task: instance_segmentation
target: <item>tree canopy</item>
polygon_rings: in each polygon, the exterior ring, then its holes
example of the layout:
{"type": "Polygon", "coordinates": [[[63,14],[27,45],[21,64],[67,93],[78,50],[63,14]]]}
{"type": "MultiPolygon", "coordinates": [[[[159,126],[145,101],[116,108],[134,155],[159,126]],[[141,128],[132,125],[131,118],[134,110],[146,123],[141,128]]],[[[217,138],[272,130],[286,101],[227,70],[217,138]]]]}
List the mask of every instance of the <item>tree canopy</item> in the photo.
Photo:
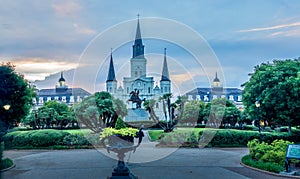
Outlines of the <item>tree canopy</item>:
{"type": "Polygon", "coordinates": [[[32,101],[32,97],[36,96],[33,89],[29,85],[22,75],[18,74],[15,70],[15,66],[10,63],[3,64],[3,62],[0,66],[0,119],[2,131],[4,131],[8,128],[17,125],[21,120],[27,116],[33,104],[32,101]],[[10,109],[6,110],[2,107],[5,105],[10,105],[10,109]]]}
{"type": "Polygon", "coordinates": [[[97,133],[101,131],[103,127],[115,127],[115,124],[119,116],[124,117],[127,113],[127,109],[125,104],[121,100],[113,98],[113,96],[107,92],[96,92],[95,94],[90,96],[86,98],[80,103],[74,106],[74,108],[75,114],[78,119],[78,122],[80,122],[93,131],[97,133]]]}
{"type": "Polygon", "coordinates": [[[296,59],[294,60],[274,60],[273,63],[264,63],[255,67],[254,72],[249,81],[241,86],[244,86],[243,97],[243,103],[245,107],[245,111],[253,118],[251,119],[256,119],[258,112],[254,102],[257,100],[260,102],[259,113],[262,120],[267,121],[270,126],[270,124],[279,125],[300,125],[300,99],[299,101],[300,93],[300,59],[296,59]]]}
{"type": "Polygon", "coordinates": [[[29,125],[33,128],[35,129],[56,128],[63,128],[68,127],[68,123],[73,125],[70,127],[74,127],[75,123],[77,123],[73,109],[68,107],[67,103],[63,103],[56,101],[49,101],[45,103],[44,104],[44,105],[40,107],[36,110],[32,110],[30,114],[23,120],[22,121],[25,125],[29,125]]]}

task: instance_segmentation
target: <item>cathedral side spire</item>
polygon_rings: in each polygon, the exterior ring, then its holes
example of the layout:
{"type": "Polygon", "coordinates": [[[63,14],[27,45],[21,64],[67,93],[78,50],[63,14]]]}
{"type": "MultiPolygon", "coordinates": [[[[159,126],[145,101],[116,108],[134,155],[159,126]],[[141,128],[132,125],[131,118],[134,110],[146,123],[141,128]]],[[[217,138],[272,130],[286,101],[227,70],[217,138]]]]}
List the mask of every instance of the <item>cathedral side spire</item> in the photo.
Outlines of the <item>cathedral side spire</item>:
{"type": "Polygon", "coordinates": [[[116,81],[115,73],[114,68],[113,61],[112,52],[111,50],[110,61],[108,74],[106,83],[107,82],[114,81],[116,81]]]}
{"type": "Polygon", "coordinates": [[[56,86],[56,91],[63,90],[67,90],[68,88],[67,84],[66,86],[66,81],[63,76],[63,72],[61,72],[61,76],[58,81],[58,84],[56,86]]]}
{"type": "Polygon", "coordinates": [[[167,64],[166,53],[166,48],[164,48],[164,57],[163,68],[162,72],[161,81],[170,81],[168,68],[167,64]]]}
{"type": "Polygon", "coordinates": [[[133,58],[140,57],[138,56],[144,57],[144,46],[142,42],[141,32],[140,27],[139,19],[139,15],[138,13],[137,25],[136,34],[135,41],[133,47],[133,54],[132,58],[133,58]]]}
{"type": "Polygon", "coordinates": [[[59,82],[63,82],[61,81],[65,82],[65,80],[63,76],[63,72],[61,72],[61,76],[59,80],[59,82]]]}
{"type": "Polygon", "coordinates": [[[215,78],[213,81],[213,89],[216,88],[220,88],[221,89],[222,88],[221,83],[217,75],[217,73],[216,71],[215,78]]]}

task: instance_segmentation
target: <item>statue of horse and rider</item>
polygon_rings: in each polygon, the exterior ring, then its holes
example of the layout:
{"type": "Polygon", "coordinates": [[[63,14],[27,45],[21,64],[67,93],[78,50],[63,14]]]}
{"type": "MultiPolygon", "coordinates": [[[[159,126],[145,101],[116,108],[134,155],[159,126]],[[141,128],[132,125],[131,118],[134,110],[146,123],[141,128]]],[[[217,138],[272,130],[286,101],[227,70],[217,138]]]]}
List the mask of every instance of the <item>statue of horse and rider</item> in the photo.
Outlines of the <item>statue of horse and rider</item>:
{"type": "Polygon", "coordinates": [[[136,109],[142,108],[141,107],[141,105],[144,100],[145,102],[145,99],[141,100],[139,97],[139,90],[135,89],[134,91],[130,92],[130,99],[127,101],[131,101],[132,103],[136,103],[136,109]]]}

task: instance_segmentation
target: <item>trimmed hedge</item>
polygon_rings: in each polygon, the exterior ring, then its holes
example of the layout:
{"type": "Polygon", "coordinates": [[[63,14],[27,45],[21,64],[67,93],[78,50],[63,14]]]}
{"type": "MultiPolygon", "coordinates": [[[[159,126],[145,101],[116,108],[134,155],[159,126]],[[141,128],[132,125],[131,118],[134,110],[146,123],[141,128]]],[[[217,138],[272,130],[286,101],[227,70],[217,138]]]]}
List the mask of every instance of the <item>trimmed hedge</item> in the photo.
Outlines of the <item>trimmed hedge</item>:
{"type": "Polygon", "coordinates": [[[198,142],[197,137],[193,131],[175,131],[177,132],[167,133],[162,133],[159,137],[159,142],[158,146],[163,146],[182,147],[198,147],[198,142]]]}
{"type": "MultiPolygon", "coordinates": [[[[224,146],[247,146],[248,141],[250,141],[254,139],[258,139],[261,141],[265,141],[266,143],[270,143],[277,139],[278,140],[283,139],[281,140],[286,140],[294,142],[300,142],[300,134],[298,130],[296,133],[296,131],[291,134],[287,133],[263,132],[259,133],[255,131],[245,131],[230,129],[228,130],[217,130],[213,138],[208,144],[208,146],[217,146],[221,147],[224,146]]],[[[202,130],[199,134],[200,138],[199,141],[204,140],[202,139],[201,138],[203,133],[202,130]]]]}
{"type": "MultiPolygon", "coordinates": [[[[282,139],[283,140],[291,141],[296,143],[300,143],[300,133],[298,130],[293,132],[292,134],[287,133],[265,132],[258,133],[257,131],[247,131],[231,129],[204,129],[199,132],[199,137],[197,135],[191,136],[193,132],[189,131],[182,131],[178,130],[174,132],[168,133],[161,133],[160,135],[156,134],[154,136],[158,136],[159,146],[175,146],[181,144],[188,144],[193,147],[200,145],[208,147],[246,147],[248,142],[254,139],[258,139],[261,141],[265,141],[266,143],[270,143],[277,139],[278,140],[282,139]],[[194,140],[195,136],[196,136],[196,140],[194,140]]],[[[151,135],[150,130],[149,133],[151,135]]]]}
{"type": "Polygon", "coordinates": [[[101,148],[102,144],[99,139],[99,134],[94,134],[86,132],[82,133],[82,131],[76,132],[78,131],[66,131],[51,129],[45,129],[41,130],[17,131],[8,133],[3,137],[4,143],[6,149],[14,148],[21,149],[47,148],[63,149],[74,148],[88,148],[92,146],[97,146],[101,148]]]}
{"type": "Polygon", "coordinates": [[[10,148],[21,147],[27,147],[25,146],[32,147],[47,147],[57,145],[62,145],[64,137],[71,134],[67,132],[51,129],[47,129],[49,130],[43,130],[23,131],[17,131],[11,132],[5,135],[3,138],[5,145],[6,149],[10,148]]]}

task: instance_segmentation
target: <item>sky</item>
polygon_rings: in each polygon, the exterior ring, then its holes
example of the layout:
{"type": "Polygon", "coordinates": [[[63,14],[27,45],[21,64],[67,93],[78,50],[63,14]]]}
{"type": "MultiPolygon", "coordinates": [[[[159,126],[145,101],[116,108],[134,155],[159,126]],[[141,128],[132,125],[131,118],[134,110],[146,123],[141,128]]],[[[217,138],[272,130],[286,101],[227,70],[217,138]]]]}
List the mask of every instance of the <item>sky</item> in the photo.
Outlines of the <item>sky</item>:
{"type": "Polygon", "coordinates": [[[197,87],[209,87],[216,71],[225,87],[239,87],[249,79],[249,73],[253,72],[253,67],[264,62],[270,62],[274,59],[294,59],[299,57],[300,31],[300,0],[239,0],[189,0],[185,1],[179,0],[151,0],[127,0],[97,0],[43,0],[20,0],[16,1],[6,0],[0,0],[0,62],[11,62],[16,65],[16,71],[22,74],[30,81],[37,80],[38,88],[54,87],[62,70],[65,74],[65,77],[69,86],[80,87],[92,92],[105,90],[105,83],[110,52],[112,47],[118,84],[122,85],[122,78],[129,75],[129,67],[136,27],[137,14],[140,14],[141,31],[146,53],[148,74],[154,76],[156,81],[159,81],[162,66],[163,54],[163,48],[167,48],[167,55],[170,74],[173,89],[183,93],[197,87]]]}

